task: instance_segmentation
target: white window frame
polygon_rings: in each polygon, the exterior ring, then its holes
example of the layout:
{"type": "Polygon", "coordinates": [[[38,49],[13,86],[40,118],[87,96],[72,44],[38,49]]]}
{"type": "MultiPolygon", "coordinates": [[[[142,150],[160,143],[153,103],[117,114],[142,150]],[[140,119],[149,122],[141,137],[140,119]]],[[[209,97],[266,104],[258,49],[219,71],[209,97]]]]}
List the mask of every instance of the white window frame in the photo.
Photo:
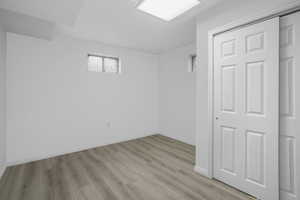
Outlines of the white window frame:
{"type": "Polygon", "coordinates": [[[120,58],[115,56],[111,56],[100,54],[89,54],[87,55],[88,61],[88,66],[87,68],[88,72],[99,72],[103,73],[120,74],[121,72],[121,63],[120,58]],[[91,57],[96,57],[102,59],[102,65],[101,70],[97,69],[97,71],[90,71],[89,68],[89,58],[91,57]],[[115,72],[109,72],[105,71],[104,60],[106,59],[112,59],[117,61],[117,71],[115,72]]]}

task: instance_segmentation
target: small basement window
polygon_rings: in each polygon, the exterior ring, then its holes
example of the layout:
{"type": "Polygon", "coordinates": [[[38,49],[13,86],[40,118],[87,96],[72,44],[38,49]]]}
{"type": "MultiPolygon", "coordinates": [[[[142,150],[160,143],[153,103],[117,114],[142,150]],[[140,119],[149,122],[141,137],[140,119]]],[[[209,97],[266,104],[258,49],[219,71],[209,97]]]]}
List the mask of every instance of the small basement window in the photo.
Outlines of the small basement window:
{"type": "Polygon", "coordinates": [[[195,72],[196,71],[197,63],[197,57],[194,53],[193,55],[190,55],[189,58],[189,67],[188,71],[191,72],[195,72]]]}
{"type": "Polygon", "coordinates": [[[119,58],[115,57],[106,56],[98,55],[93,55],[89,54],[88,57],[88,71],[90,72],[94,72],[113,73],[120,73],[120,62],[119,58]]]}

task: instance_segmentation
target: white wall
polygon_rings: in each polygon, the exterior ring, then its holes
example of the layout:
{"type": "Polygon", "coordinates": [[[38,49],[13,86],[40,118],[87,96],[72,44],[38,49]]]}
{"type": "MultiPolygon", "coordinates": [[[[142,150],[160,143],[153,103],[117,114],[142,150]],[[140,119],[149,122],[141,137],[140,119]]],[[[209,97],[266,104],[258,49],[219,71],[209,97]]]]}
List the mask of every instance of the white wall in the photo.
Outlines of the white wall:
{"type": "Polygon", "coordinates": [[[217,8],[208,12],[210,13],[204,13],[198,16],[197,31],[197,53],[199,58],[199,64],[197,74],[196,93],[196,125],[197,145],[197,149],[196,168],[203,174],[207,175],[209,167],[209,152],[211,148],[208,141],[209,136],[208,127],[208,57],[208,31],[220,26],[227,24],[244,17],[251,15],[255,12],[270,10],[276,8],[284,3],[295,2],[295,0],[256,0],[248,1],[232,0],[231,3],[225,3],[217,8]]]}
{"type": "Polygon", "coordinates": [[[0,26],[0,177],[1,177],[5,169],[6,163],[6,34],[2,29],[0,26]]]}
{"type": "Polygon", "coordinates": [[[8,89],[7,94],[7,156],[9,164],[38,159],[117,142],[145,136],[158,132],[158,56],[132,50],[107,46],[98,43],[68,38],[60,35],[52,41],[48,41],[12,34],[7,34],[7,85],[8,89]],[[87,53],[96,53],[119,56],[122,62],[122,75],[87,72],[87,53]]]}
{"type": "Polygon", "coordinates": [[[196,44],[192,44],[187,46],[172,50],[160,55],[159,64],[159,130],[161,134],[165,135],[190,144],[195,144],[195,98],[196,74],[194,73],[188,72],[188,66],[189,56],[196,53],[196,44]]]}

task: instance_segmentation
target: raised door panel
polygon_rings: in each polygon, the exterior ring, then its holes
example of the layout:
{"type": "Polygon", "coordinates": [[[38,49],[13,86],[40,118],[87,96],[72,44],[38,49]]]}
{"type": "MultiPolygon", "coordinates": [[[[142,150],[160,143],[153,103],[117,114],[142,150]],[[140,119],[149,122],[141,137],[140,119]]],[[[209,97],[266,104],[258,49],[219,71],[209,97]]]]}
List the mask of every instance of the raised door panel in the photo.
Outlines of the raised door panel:
{"type": "Polygon", "coordinates": [[[235,172],[236,166],[236,154],[235,150],[236,144],[236,132],[235,128],[229,127],[222,127],[221,134],[222,132],[221,149],[221,159],[222,161],[221,166],[222,170],[226,173],[229,173],[233,175],[236,175],[236,170],[235,172]]]}
{"type": "Polygon", "coordinates": [[[263,186],[265,185],[265,161],[266,157],[265,152],[265,134],[260,132],[252,131],[247,131],[246,134],[246,170],[245,168],[246,175],[245,177],[247,181],[256,184],[263,186]]]}
{"type": "Polygon", "coordinates": [[[294,86],[295,88],[294,79],[294,70],[293,57],[289,57],[285,58],[282,58],[280,62],[280,115],[283,117],[293,117],[294,115],[294,86]]]}
{"type": "Polygon", "coordinates": [[[289,17],[281,18],[281,22],[280,33],[280,46],[281,48],[285,48],[289,46],[292,46],[294,42],[294,24],[288,22],[290,17],[291,16],[287,16],[289,17]]]}
{"type": "Polygon", "coordinates": [[[264,32],[258,32],[260,33],[256,33],[249,35],[246,36],[246,51],[247,53],[251,53],[265,49],[264,48],[264,44],[265,36],[264,32]]]}
{"type": "Polygon", "coordinates": [[[227,66],[222,66],[221,73],[221,85],[222,83],[221,90],[221,108],[223,112],[235,112],[236,107],[235,104],[236,83],[235,76],[236,78],[236,66],[234,65],[231,65],[227,66]]]}
{"type": "Polygon", "coordinates": [[[222,42],[221,47],[221,57],[223,58],[227,58],[235,55],[236,49],[236,40],[234,39],[233,39],[226,41],[222,42]]]}
{"type": "Polygon", "coordinates": [[[246,63],[246,108],[247,114],[265,115],[264,114],[264,109],[265,105],[264,96],[264,92],[265,88],[264,83],[264,62],[262,61],[258,61],[256,62],[252,62],[246,63]]]}
{"type": "Polygon", "coordinates": [[[295,139],[291,137],[283,136],[281,136],[280,141],[280,156],[281,160],[280,165],[280,186],[281,190],[291,194],[291,195],[295,195],[295,139]]]}

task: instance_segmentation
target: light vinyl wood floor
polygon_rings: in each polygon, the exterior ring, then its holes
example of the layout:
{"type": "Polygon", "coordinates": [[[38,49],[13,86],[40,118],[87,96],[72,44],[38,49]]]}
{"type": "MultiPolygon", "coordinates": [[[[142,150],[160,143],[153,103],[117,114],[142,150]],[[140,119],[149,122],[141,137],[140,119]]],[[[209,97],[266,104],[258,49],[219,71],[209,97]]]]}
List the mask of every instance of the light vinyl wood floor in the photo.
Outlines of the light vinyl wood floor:
{"type": "Polygon", "coordinates": [[[195,162],[195,149],[194,147],[160,135],[156,135],[148,137],[106,146],[26,164],[15,166],[8,168],[0,182],[0,199],[3,200],[250,200],[248,196],[219,182],[205,178],[194,172],[193,169],[195,162]]]}

